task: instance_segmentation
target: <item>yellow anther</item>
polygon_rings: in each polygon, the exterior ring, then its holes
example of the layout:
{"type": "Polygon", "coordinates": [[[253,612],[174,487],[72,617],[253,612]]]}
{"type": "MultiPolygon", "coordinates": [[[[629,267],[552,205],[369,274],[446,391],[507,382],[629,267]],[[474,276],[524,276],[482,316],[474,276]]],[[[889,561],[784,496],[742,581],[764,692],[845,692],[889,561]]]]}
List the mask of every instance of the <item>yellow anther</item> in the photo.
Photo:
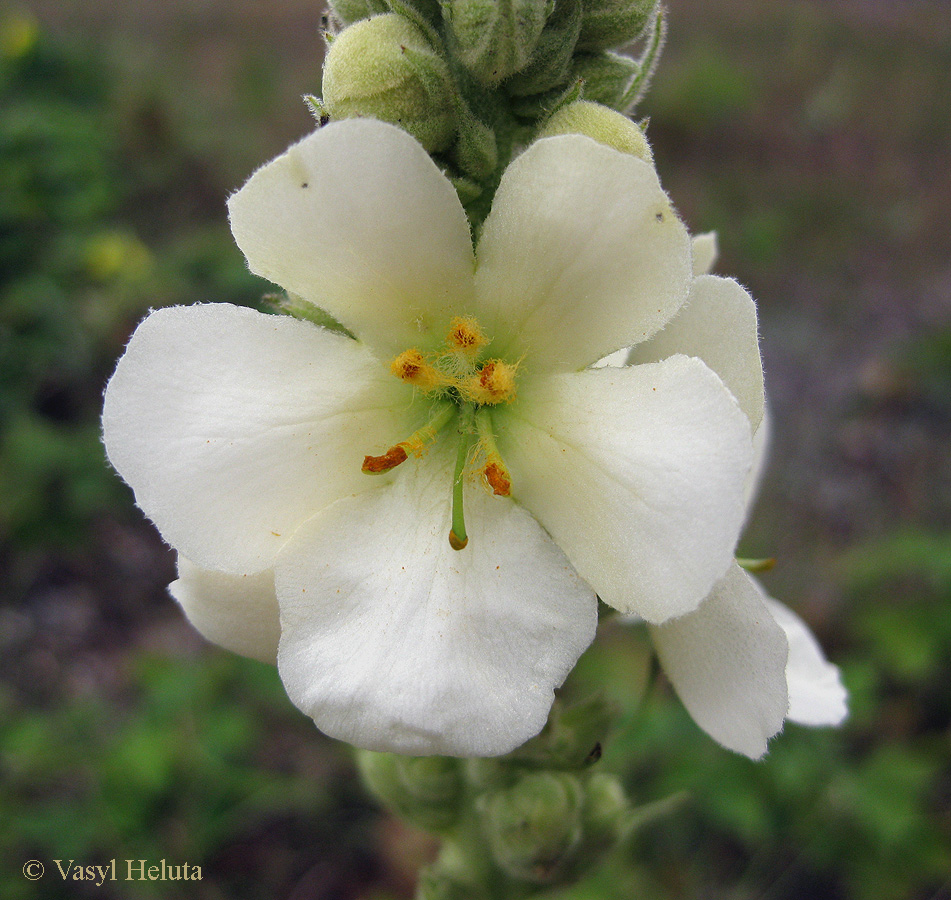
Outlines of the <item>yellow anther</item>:
{"type": "Polygon", "coordinates": [[[417,349],[410,349],[403,352],[393,359],[390,365],[391,372],[400,379],[425,391],[429,391],[444,384],[445,378],[435,367],[426,362],[421,352],[417,349]]]}
{"type": "Polygon", "coordinates": [[[468,399],[483,405],[496,404],[512,400],[515,395],[515,374],[518,366],[498,360],[489,360],[483,364],[480,370],[468,378],[463,388],[463,392],[468,399]]]}
{"type": "Polygon", "coordinates": [[[489,342],[474,317],[454,317],[450,323],[450,328],[446,341],[447,345],[452,349],[462,351],[468,355],[473,356],[489,342]]]}

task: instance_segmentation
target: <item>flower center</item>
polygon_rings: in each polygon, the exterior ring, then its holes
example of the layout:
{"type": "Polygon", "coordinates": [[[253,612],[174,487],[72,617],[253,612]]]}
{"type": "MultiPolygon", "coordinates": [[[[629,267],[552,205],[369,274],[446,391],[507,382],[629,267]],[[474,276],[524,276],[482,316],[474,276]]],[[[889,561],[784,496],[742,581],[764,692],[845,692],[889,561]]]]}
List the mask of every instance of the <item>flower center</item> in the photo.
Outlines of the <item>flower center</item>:
{"type": "Polygon", "coordinates": [[[485,488],[495,496],[511,495],[511,478],[496,445],[492,416],[494,408],[515,398],[517,363],[513,364],[500,359],[482,359],[482,351],[490,344],[474,317],[458,317],[451,320],[444,347],[427,355],[415,348],[404,351],[392,360],[390,367],[392,374],[432,398],[434,402],[431,417],[423,427],[379,456],[365,456],[362,468],[363,473],[377,474],[391,470],[405,461],[410,454],[420,457],[450,421],[455,420],[458,443],[452,489],[452,525],[449,537],[450,546],[459,551],[468,544],[463,511],[463,494],[465,474],[474,470],[480,474],[485,488]]]}

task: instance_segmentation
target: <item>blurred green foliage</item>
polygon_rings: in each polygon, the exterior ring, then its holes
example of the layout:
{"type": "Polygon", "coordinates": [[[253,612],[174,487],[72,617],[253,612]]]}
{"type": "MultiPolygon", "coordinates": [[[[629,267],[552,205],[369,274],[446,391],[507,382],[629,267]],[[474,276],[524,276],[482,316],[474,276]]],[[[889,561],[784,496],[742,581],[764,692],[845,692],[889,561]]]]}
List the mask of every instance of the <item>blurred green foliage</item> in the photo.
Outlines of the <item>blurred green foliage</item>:
{"type": "MultiPolygon", "coordinates": [[[[140,655],[128,674],[128,689],[134,693],[123,705],[93,697],[48,711],[19,712],[11,696],[0,696],[0,803],[7,826],[0,831],[3,895],[14,900],[38,897],[35,884],[10,877],[26,859],[41,859],[48,867],[42,897],[98,896],[132,898],[260,898],[294,875],[298,861],[279,858],[290,844],[305,861],[307,847],[333,839],[344,854],[369,811],[354,781],[318,780],[288,759],[283,729],[294,732],[294,724],[280,719],[286,703],[277,674],[261,665],[221,655],[209,660],[188,662],[140,655]],[[201,865],[203,882],[125,881],[126,859],[201,865]],[[60,879],[52,860],[76,860],[78,865],[106,865],[117,859],[117,881],[98,888],[60,879]],[[341,823],[350,825],[349,835],[335,832],[341,823]],[[237,860],[228,848],[241,848],[237,860]]],[[[333,771],[332,755],[323,765],[333,771]]]]}
{"type": "Polygon", "coordinates": [[[104,463],[98,423],[103,387],[130,327],[149,307],[211,299],[251,302],[259,290],[233,246],[224,221],[224,188],[210,225],[195,215],[171,232],[154,228],[170,209],[203,194],[200,180],[181,182],[188,151],[167,152],[173,140],[145,96],[119,104],[111,74],[94,53],[64,46],[44,35],[29,15],[12,13],[0,20],[0,499],[0,543],[22,549],[56,543],[67,546],[81,541],[93,516],[124,504],[124,489],[104,463]],[[149,153],[137,146],[148,123],[151,127],[149,153]]]}

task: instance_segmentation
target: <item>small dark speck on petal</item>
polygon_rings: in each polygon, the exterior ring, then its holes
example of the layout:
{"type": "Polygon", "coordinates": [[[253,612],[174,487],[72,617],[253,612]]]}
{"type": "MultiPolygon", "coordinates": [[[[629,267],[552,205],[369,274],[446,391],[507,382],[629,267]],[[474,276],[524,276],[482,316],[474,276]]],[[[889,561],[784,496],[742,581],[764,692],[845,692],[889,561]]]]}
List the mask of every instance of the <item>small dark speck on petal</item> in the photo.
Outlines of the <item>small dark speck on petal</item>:
{"type": "Polygon", "coordinates": [[[658,212],[655,217],[658,222],[663,222],[664,220],[664,215],[662,212],[658,212]]]}
{"type": "Polygon", "coordinates": [[[306,189],[307,188],[309,187],[309,183],[305,182],[301,184],[301,187],[306,189]]]}

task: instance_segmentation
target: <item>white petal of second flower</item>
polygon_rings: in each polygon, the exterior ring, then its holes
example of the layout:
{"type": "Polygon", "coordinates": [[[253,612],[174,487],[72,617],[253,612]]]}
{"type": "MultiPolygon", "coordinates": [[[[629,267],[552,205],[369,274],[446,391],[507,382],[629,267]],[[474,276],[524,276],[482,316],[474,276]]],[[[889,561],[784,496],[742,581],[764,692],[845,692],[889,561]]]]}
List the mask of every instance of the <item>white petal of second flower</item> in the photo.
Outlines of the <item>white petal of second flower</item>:
{"type": "Polygon", "coordinates": [[[759,348],[756,306],[748,292],[734,280],[705,274],[694,279],[687,301],[663,329],[650,340],[631,348],[627,364],[632,365],[661,360],[676,353],[699,357],[718,374],[737,399],[755,430],[762,419],[764,406],[763,368],[759,348]]]}
{"type": "Polygon", "coordinates": [[[536,516],[603,600],[623,613],[634,613],[656,623],[694,610],[729,566],[744,515],[743,486],[752,456],[749,422],[719,378],[699,360],[676,355],[660,363],[626,368],[607,367],[525,380],[515,404],[500,415],[499,447],[512,475],[513,495],[536,516]]]}
{"type": "Polygon", "coordinates": [[[186,558],[179,556],[178,563],[179,578],[169,585],[169,591],[182,608],[192,625],[207,639],[231,651],[272,665],[276,663],[280,629],[278,605],[275,593],[273,570],[268,570],[252,575],[228,575],[196,566],[186,558]]]}
{"type": "Polygon", "coordinates": [[[158,309],[137,328],[106,390],[103,417],[104,442],[110,461],[135,492],[136,501],[169,543],[200,566],[238,575],[267,569],[294,529],[322,507],[348,493],[369,488],[372,480],[360,471],[365,454],[381,452],[412,431],[404,411],[411,392],[357,342],[290,317],[266,315],[225,303],[158,309]]]}
{"type": "Polygon", "coordinates": [[[693,264],[693,272],[695,276],[711,273],[719,254],[717,236],[715,231],[693,235],[691,245],[693,264]]]}
{"type": "Polygon", "coordinates": [[[327,734],[365,748],[421,755],[491,756],[506,753],[536,734],[544,726],[554,693],[594,635],[597,616],[595,596],[539,525],[513,502],[488,496],[480,485],[465,492],[469,544],[460,552],[449,547],[451,464],[444,458],[405,462],[392,485],[340,501],[302,527],[280,559],[276,570],[282,629],[278,666],[289,696],[327,734]]]}
{"type": "Polygon", "coordinates": [[[800,724],[814,726],[831,726],[840,724],[847,716],[847,693],[842,683],[838,667],[827,661],[821,648],[804,622],[791,609],[762,593],[763,599],[776,621],[786,634],[789,645],[789,657],[786,671],[789,694],[789,719],[800,724]]]}
{"type": "Polygon", "coordinates": [[[399,128],[372,119],[354,119],[326,125],[262,168],[229,201],[232,230],[253,271],[325,309],[384,357],[443,340],[452,315],[465,311],[473,295],[473,255],[467,219],[454,190],[419,143],[399,128]]]}
{"type": "Polygon", "coordinates": [[[514,358],[525,355],[525,366],[530,372],[579,370],[615,350],[643,341],[660,328],[685,301],[692,275],[688,233],[674,213],[651,164],[577,134],[540,139],[510,164],[502,179],[479,241],[476,279],[480,320],[489,336],[495,338],[491,353],[514,358]]]}
{"type": "Polygon", "coordinates": [[[697,611],[674,621],[650,628],[661,665],[688,711],[699,726],[725,747],[758,760],[765,752],[768,739],[780,731],[787,711],[786,665],[788,648],[785,634],[764,604],[757,585],[747,573],[735,564],[697,611]]]}

